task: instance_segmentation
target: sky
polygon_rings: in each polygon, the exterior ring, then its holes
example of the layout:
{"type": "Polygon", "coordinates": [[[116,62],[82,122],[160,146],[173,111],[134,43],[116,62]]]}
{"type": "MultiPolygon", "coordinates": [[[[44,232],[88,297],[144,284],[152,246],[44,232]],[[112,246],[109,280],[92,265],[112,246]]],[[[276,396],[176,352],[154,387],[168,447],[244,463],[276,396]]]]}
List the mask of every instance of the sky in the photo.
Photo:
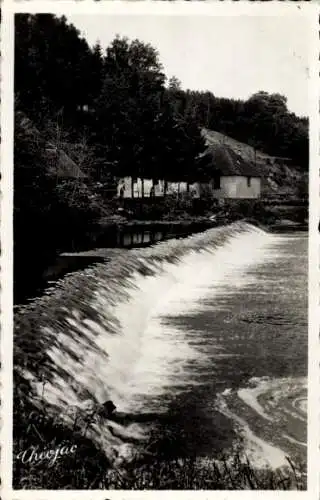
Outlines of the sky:
{"type": "Polygon", "coordinates": [[[299,116],[308,116],[308,68],[309,22],[306,16],[226,16],[214,16],[118,15],[69,15],[68,19],[81,33],[91,46],[99,40],[103,48],[107,47],[116,35],[125,36],[132,40],[136,38],[151,45],[158,50],[160,61],[167,77],[175,76],[181,81],[183,89],[200,90],[209,90],[217,97],[246,99],[254,93],[261,90],[284,94],[288,100],[288,108],[299,116]]]}

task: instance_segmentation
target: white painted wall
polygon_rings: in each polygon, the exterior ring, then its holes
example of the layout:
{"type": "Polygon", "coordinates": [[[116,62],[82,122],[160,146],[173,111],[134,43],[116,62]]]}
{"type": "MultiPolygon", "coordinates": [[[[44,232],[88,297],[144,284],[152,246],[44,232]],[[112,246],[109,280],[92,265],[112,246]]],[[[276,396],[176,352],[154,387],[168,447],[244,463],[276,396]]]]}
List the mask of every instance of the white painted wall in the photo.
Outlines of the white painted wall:
{"type": "Polygon", "coordinates": [[[220,199],[226,198],[241,199],[255,199],[260,197],[261,191],[261,179],[258,177],[250,177],[250,185],[248,185],[248,177],[244,176],[221,176],[221,180],[220,189],[213,189],[213,197],[220,199]]]}
{"type": "MultiPolygon", "coordinates": [[[[261,189],[261,179],[257,177],[251,177],[250,186],[248,184],[248,177],[244,176],[221,176],[221,190],[213,189],[212,192],[214,197],[220,199],[255,199],[260,197],[261,189]]],[[[187,182],[168,182],[167,189],[167,195],[187,192],[187,182]]],[[[117,190],[118,197],[120,197],[120,192],[122,185],[124,188],[124,198],[131,198],[131,177],[126,177],[119,180],[117,190]]],[[[190,195],[195,198],[199,198],[202,192],[201,183],[194,183],[189,186],[190,195]]],[[[138,198],[142,197],[142,181],[139,177],[134,184],[134,197],[138,198]]],[[[155,186],[155,196],[160,197],[164,195],[164,180],[160,180],[155,186]]],[[[152,185],[152,179],[144,179],[144,196],[149,198],[152,185]]]]}
{"type": "Polygon", "coordinates": [[[182,193],[187,192],[187,183],[185,182],[168,182],[167,190],[167,194],[171,194],[182,193]]]}
{"type": "MultiPolygon", "coordinates": [[[[132,193],[131,184],[132,180],[131,177],[125,177],[120,179],[118,183],[117,190],[117,196],[120,197],[121,187],[124,187],[124,191],[123,198],[132,198],[132,193]]],[[[138,178],[133,187],[134,189],[134,197],[138,198],[142,197],[142,179],[138,178]]],[[[150,192],[153,185],[152,179],[144,179],[144,197],[150,197],[150,192]]],[[[157,196],[163,196],[164,192],[164,181],[160,179],[155,186],[155,190],[154,195],[157,196]]]]}
{"type": "Polygon", "coordinates": [[[193,198],[200,198],[202,190],[201,188],[201,184],[199,182],[195,182],[197,183],[190,184],[189,188],[190,196],[193,198]]]}

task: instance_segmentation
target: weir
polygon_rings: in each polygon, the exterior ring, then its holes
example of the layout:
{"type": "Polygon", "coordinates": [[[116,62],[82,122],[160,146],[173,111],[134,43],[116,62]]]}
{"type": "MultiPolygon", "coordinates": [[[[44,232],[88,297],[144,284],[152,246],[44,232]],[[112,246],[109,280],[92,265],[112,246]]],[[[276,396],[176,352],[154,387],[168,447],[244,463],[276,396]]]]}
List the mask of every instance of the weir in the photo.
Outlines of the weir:
{"type": "MultiPolygon", "coordinates": [[[[208,230],[181,240],[169,240],[148,248],[128,250],[115,250],[106,263],[99,263],[83,271],[71,274],[59,282],[51,296],[44,296],[17,311],[15,321],[15,349],[16,371],[22,379],[28,380],[33,392],[30,396],[40,408],[43,403],[51,413],[63,419],[66,426],[73,427],[74,410],[85,416],[107,400],[112,400],[121,414],[117,421],[106,418],[93,420],[85,434],[115,463],[142,449],[159,419],[165,418],[172,400],[179,397],[192,386],[201,388],[203,379],[194,375],[208,370],[208,351],[191,326],[187,328],[176,327],[172,318],[213,309],[205,300],[223,292],[225,296],[247,286],[251,279],[250,268],[276,257],[267,253],[275,237],[247,223],[240,222],[208,230]]],[[[223,355],[214,342],[206,341],[219,356],[223,355]]]]}

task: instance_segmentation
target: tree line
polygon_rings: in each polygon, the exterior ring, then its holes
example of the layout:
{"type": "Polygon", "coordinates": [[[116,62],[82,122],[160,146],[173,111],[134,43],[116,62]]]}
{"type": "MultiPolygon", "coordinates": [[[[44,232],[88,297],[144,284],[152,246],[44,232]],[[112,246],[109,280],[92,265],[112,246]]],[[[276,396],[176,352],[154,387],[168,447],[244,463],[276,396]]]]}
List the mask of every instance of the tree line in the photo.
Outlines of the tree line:
{"type": "Polygon", "coordinates": [[[276,93],[270,94],[264,91],[258,91],[245,101],[241,100],[215,97],[212,92],[188,91],[182,90],[179,81],[174,78],[169,83],[168,92],[177,113],[187,119],[191,117],[200,126],[223,133],[237,140],[248,144],[255,148],[273,156],[290,158],[295,166],[308,170],[308,119],[304,117],[298,117],[287,109],[287,97],[276,93]]]}
{"type": "Polygon", "coordinates": [[[111,176],[131,175],[135,177],[162,178],[170,180],[193,180],[207,173],[198,170],[195,158],[206,148],[200,132],[202,127],[219,131],[272,155],[291,158],[295,164],[307,170],[308,163],[308,121],[289,112],[285,96],[259,91],[246,101],[216,97],[212,92],[183,90],[178,79],[174,77],[167,81],[156,49],[138,40],[129,41],[125,38],[116,37],[104,51],[98,42],[92,49],[76,28],[63,17],[57,17],[49,14],[31,15],[16,15],[15,89],[19,105],[44,130],[59,131],[61,137],[72,143],[86,144],[86,165],[94,179],[107,179],[111,176]]]}
{"type": "Polygon", "coordinates": [[[156,49],[137,40],[130,41],[125,38],[116,37],[104,53],[98,43],[91,49],[74,27],[68,24],[66,18],[57,18],[51,15],[23,15],[16,18],[16,61],[15,66],[17,106],[24,111],[45,131],[54,135],[59,129],[59,139],[75,144],[80,142],[85,145],[86,167],[92,179],[106,181],[112,177],[130,175],[134,177],[163,178],[170,180],[185,180],[194,176],[194,158],[206,148],[199,126],[195,120],[190,120],[175,113],[165,85],[166,80],[156,49]]]}

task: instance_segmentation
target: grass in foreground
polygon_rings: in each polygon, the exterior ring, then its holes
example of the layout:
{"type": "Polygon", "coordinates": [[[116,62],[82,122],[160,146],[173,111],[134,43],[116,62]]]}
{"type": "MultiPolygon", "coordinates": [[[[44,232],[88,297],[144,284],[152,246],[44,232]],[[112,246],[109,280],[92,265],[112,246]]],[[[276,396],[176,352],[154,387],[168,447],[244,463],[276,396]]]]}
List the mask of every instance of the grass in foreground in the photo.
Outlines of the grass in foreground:
{"type": "Polygon", "coordinates": [[[131,463],[122,476],[118,471],[110,471],[107,475],[106,482],[102,486],[111,489],[133,489],[137,490],[148,489],[162,490],[166,489],[173,490],[302,490],[306,489],[306,478],[289,460],[287,469],[274,471],[270,469],[255,470],[248,460],[243,461],[237,453],[232,459],[225,457],[218,460],[195,458],[179,458],[168,462],[155,460],[153,463],[137,466],[131,463]]]}
{"type": "MultiPolygon", "coordinates": [[[[53,420],[48,413],[35,407],[24,398],[20,399],[18,390],[15,395],[14,416],[14,456],[13,473],[15,489],[117,489],[140,490],[271,490],[306,490],[306,477],[302,467],[297,467],[288,459],[288,467],[280,470],[262,469],[255,469],[248,459],[243,459],[238,451],[231,457],[223,456],[216,460],[199,457],[186,457],[167,460],[151,456],[144,459],[138,459],[114,468],[103,454],[85,434],[90,422],[88,421],[86,428],[79,429],[75,420],[73,428],[68,429],[61,421],[53,420]],[[21,453],[25,450],[35,449],[39,455],[44,450],[56,450],[64,446],[70,452],[59,456],[53,463],[45,456],[40,460],[30,459],[31,451],[21,461],[21,453]],[[71,446],[76,446],[76,453],[70,453],[71,446]]],[[[28,389],[24,383],[24,390],[28,389]]]]}

